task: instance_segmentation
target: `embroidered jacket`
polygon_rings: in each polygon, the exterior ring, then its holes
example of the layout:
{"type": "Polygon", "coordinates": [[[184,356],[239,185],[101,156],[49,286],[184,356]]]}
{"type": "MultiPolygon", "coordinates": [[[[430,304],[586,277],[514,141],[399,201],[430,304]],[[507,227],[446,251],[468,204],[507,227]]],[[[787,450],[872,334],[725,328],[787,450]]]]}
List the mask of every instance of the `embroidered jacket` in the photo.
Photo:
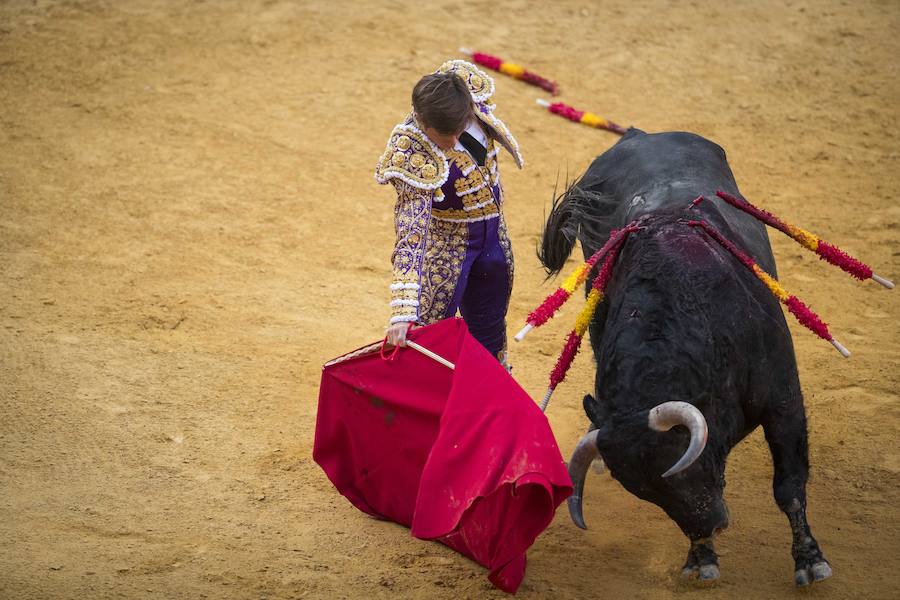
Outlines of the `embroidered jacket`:
{"type": "Polygon", "coordinates": [[[393,280],[390,287],[392,312],[391,323],[419,320],[423,313],[423,286],[431,291],[427,299],[431,309],[439,309],[448,302],[454,291],[441,288],[453,270],[452,262],[462,260],[444,249],[456,245],[453,239],[466,234],[461,230],[467,223],[501,217],[502,194],[497,163],[498,144],[510,152],[519,168],[524,165],[517,143],[505,125],[493,114],[494,106],[490,99],[494,90],[493,80],[472,64],[461,60],[445,62],[437,72],[452,72],[466,81],[476,108],[475,114],[488,135],[487,156],[484,167],[478,167],[467,152],[454,150],[442,151],[427,136],[411,114],[394,129],[376,168],[375,179],[381,184],[391,183],[396,187],[395,226],[397,238],[393,254],[393,280]]]}

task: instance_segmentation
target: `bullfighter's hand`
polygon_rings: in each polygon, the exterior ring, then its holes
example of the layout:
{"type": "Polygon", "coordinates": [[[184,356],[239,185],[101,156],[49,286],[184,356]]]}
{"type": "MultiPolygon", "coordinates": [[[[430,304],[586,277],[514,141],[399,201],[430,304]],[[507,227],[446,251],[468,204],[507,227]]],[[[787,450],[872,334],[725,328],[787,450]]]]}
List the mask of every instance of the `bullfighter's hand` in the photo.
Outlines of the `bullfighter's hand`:
{"type": "Polygon", "coordinates": [[[405,347],[406,345],[406,336],[411,324],[410,322],[399,322],[390,326],[387,330],[387,342],[391,345],[405,347]]]}

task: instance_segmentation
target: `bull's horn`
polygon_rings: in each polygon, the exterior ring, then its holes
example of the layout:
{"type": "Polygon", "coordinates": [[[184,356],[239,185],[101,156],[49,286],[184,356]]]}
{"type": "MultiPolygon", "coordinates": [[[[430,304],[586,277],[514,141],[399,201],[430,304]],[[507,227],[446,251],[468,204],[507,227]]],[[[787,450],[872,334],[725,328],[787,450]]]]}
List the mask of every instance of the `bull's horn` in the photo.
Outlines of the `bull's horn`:
{"type": "Polygon", "coordinates": [[[657,431],[667,431],[676,425],[684,425],[690,430],[691,436],[689,447],[684,454],[662,477],[669,477],[687,468],[699,457],[706,445],[708,434],[708,429],[706,421],[700,410],[688,403],[676,401],[670,401],[659,405],[650,410],[648,420],[649,427],[657,431]]]}
{"type": "Polygon", "coordinates": [[[581,529],[587,529],[583,516],[582,503],[584,483],[587,471],[593,460],[600,454],[597,444],[598,430],[593,430],[584,436],[577,445],[568,464],[568,471],[574,487],[573,493],[567,500],[570,515],[574,523],[581,529]]]}

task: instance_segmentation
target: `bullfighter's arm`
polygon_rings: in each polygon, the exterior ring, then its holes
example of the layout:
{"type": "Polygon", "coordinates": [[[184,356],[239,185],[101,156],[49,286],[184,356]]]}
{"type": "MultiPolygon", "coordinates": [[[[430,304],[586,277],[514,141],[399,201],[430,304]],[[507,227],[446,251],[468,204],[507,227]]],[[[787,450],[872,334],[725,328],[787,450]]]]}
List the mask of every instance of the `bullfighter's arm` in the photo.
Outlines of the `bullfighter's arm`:
{"type": "Polygon", "coordinates": [[[393,270],[393,279],[390,287],[392,315],[390,320],[391,324],[399,322],[412,322],[417,321],[419,314],[420,280],[426,240],[430,220],[433,191],[416,188],[398,179],[392,180],[397,192],[397,201],[395,207],[395,222],[396,242],[392,256],[393,270]]]}
{"type": "Polygon", "coordinates": [[[391,286],[391,303],[392,311],[391,324],[416,321],[419,316],[420,282],[426,239],[430,221],[432,200],[436,192],[447,181],[449,168],[446,158],[428,137],[418,129],[410,116],[407,121],[394,128],[385,150],[376,166],[375,179],[380,184],[392,183],[396,190],[395,221],[396,241],[392,257],[393,267],[393,280],[391,286]]]}

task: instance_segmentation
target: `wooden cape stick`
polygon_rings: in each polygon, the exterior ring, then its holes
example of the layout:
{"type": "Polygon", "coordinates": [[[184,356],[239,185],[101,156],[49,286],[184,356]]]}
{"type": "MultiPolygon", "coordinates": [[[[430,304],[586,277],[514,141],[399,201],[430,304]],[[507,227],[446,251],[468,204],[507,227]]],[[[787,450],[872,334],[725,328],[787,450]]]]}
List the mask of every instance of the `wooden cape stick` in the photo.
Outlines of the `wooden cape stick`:
{"type": "MultiPolygon", "coordinates": [[[[377,342],[332,360],[324,364],[323,368],[338,364],[354,358],[368,354],[377,352],[384,342],[377,342]]],[[[455,365],[451,362],[421,345],[411,341],[407,341],[406,345],[420,353],[446,366],[452,370],[455,370],[455,365]]]]}
{"type": "Polygon", "coordinates": [[[455,370],[455,365],[443,357],[420,345],[414,342],[407,340],[406,343],[407,346],[428,357],[453,370],[455,370]]]}

